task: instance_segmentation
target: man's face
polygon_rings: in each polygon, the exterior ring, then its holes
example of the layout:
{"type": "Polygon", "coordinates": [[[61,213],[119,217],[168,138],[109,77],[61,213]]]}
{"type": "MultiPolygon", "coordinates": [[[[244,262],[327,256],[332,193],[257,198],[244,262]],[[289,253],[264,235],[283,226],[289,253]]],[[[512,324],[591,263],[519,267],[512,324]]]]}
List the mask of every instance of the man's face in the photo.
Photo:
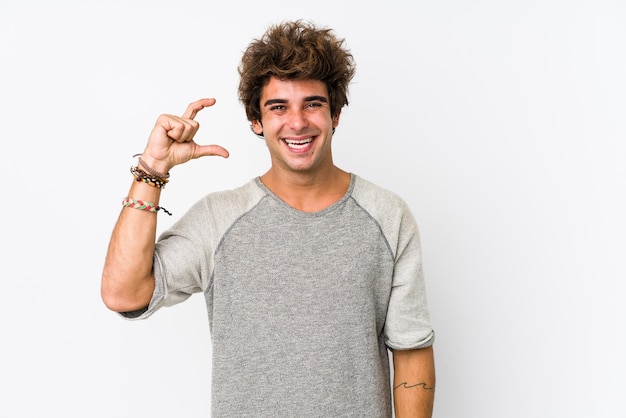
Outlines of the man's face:
{"type": "Polygon", "coordinates": [[[281,80],[272,77],[263,90],[260,103],[262,121],[253,121],[252,126],[256,134],[263,134],[271,156],[273,169],[285,170],[289,172],[308,173],[314,174],[320,170],[330,169],[333,165],[331,149],[332,129],[338,125],[339,117],[331,118],[329,99],[326,84],[318,80],[281,80]]]}

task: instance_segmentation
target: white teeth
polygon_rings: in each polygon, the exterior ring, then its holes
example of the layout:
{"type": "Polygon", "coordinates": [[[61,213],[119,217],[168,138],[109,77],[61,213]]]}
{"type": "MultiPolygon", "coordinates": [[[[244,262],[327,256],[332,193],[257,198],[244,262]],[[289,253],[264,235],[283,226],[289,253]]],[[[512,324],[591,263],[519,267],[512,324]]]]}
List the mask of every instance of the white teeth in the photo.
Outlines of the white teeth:
{"type": "Polygon", "coordinates": [[[309,140],[301,141],[289,140],[285,140],[285,141],[289,147],[296,149],[300,149],[305,147],[312,142],[312,139],[307,139],[309,140]]]}

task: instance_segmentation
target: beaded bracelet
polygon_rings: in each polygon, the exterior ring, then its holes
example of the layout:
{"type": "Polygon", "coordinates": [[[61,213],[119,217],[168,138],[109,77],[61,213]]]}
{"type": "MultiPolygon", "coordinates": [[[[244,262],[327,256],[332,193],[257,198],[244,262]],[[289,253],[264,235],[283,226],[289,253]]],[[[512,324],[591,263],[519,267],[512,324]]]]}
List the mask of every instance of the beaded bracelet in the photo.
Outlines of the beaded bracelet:
{"type": "Polygon", "coordinates": [[[168,179],[150,175],[138,167],[135,166],[131,166],[130,170],[133,175],[136,179],[136,181],[141,181],[151,186],[156,187],[161,189],[165,187],[165,186],[169,181],[168,179]]]}
{"type": "Polygon", "coordinates": [[[162,209],[166,213],[171,216],[173,214],[166,209],[151,202],[145,202],[147,201],[133,199],[127,196],[122,202],[123,206],[146,211],[151,212],[157,212],[162,209]]]}

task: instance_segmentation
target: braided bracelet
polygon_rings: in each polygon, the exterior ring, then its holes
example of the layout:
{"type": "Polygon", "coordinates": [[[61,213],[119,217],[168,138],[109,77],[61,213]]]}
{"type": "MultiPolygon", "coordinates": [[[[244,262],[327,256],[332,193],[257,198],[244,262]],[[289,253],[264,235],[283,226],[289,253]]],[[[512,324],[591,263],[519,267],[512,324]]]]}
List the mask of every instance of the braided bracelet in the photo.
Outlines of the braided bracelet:
{"type": "Polygon", "coordinates": [[[171,216],[173,214],[166,209],[151,202],[145,202],[147,201],[133,199],[127,196],[122,202],[123,206],[146,211],[151,212],[157,212],[162,209],[166,213],[171,216]]]}
{"type": "Polygon", "coordinates": [[[150,175],[138,167],[131,166],[130,170],[133,175],[137,181],[141,181],[151,186],[156,187],[161,189],[165,187],[165,185],[170,181],[166,178],[162,178],[150,175]]]}

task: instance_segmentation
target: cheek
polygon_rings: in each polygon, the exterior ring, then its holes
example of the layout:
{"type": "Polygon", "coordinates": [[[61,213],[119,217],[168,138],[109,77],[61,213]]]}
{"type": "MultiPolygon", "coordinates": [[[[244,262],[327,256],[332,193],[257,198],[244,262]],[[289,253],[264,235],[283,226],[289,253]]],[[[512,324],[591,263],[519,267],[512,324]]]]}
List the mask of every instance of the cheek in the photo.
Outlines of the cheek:
{"type": "Polygon", "coordinates": [[[263,123],[259,125],[259,129],[261,129],[265,132],[275,132],[273,133],[279,132],[283,129],[285,125],[285,121],[279,117],[267,117],[263,119],[263,123]]]}

